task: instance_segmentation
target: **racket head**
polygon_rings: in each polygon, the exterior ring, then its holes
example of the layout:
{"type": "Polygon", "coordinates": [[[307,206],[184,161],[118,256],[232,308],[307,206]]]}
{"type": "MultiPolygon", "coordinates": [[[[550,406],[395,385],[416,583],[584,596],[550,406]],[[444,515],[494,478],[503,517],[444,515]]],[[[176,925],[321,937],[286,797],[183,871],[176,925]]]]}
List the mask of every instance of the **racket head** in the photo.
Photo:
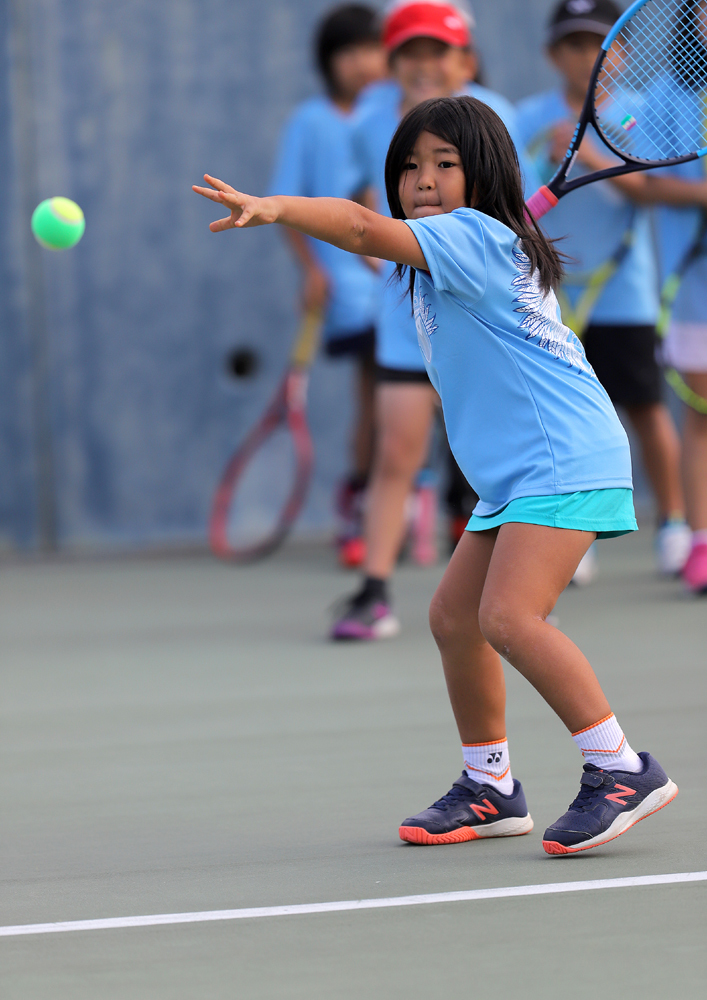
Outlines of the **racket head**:
{"type": "Polygon", "coordinates": [[[707,96],[707,3],[703,0],[637,0],[616,23],[604,40],[590,86],[592,121],[604,143],[627,163],[643,167],[670,165],[694,159],[707,153],[707,139],[705,133],[705,100],[707,96]]]}
{"type": "Polygon", "coordinates": [[[284,379],[272,404],[229,461],[215,493],[209,523],[209,540],[211,549],[218,557],[239,563],[253,562],[275,551],[287,536],[299,514],[306,498],[313,468],[314,454],[304,408],[296,402],[303,398],[305,390],[292,384],[307,377],[303,373],[290,371],[284,379]]]}

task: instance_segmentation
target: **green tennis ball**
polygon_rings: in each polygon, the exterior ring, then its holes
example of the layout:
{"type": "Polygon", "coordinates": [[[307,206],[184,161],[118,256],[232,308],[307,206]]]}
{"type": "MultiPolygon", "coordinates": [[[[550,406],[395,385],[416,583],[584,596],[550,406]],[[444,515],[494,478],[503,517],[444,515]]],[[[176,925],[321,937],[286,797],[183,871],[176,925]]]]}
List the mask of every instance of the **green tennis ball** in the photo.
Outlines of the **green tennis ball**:
{"type": "Polygon", "coordinates": [[[31,222],[31,229],[38,242],[47,249],[60,250],[72,247],[81,239],[85,229],[85,221],[83,211],[74,201],[64,197],[55,197],[42,201],[33,212],[31,222]]]}

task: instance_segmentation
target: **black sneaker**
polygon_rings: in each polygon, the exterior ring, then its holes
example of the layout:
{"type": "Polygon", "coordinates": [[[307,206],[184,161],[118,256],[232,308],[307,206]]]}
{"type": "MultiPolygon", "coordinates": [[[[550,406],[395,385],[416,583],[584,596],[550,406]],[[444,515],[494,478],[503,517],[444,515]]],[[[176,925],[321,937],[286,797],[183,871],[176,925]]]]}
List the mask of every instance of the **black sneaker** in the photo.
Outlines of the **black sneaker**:
{"type": "Polygon", "coordinates": [[[580,791],[566,813],[544,832],[543,846],[547,854],[569,854],[599,846],[623,834],[635,824],[668,804],[678,793],[678,788],[668,777],[660,765],[649,753],[641,752],[639,756],[644,763],[643,771],[636,773],[621,771],[605,771],[590,763],[584,765],[580,791]]]}
{"type": "Polygon", "coordinates": [[[449,844],[484,838],[523,835],[533,830],[533,821],[528,812],[524,794],[520,783],[514,779],[512,795],[504,795],[487,785],[477,783],[464,772],[447,794],[423,812],[405,820],[399,828],[400,839],[414,844],[431,845],[449,844]]]}
{"type": "Polygon", "coordinates": [[[332,639],[341,641],[372,640],[391,638],[400,632],[400,623],[393,613],[391,606],[387,601],[362,593],[341,602],[330,635],[332,639]]]}

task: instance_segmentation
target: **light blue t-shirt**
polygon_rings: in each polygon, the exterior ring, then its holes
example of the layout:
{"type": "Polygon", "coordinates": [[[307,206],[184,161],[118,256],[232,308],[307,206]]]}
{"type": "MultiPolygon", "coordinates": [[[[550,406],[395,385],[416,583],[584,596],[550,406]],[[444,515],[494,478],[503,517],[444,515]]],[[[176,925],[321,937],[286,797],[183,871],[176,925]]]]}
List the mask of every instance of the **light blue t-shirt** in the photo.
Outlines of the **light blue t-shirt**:
{"type": "MultiPolygon", "coordinates": [[[[353,115],[346,115],[328,98],[320,96],[306,101],[297,108],[284,129],[270,186],[270,193],[292,196],[349,198],[361,188],[360,176],[353,153],[352,140],[353,115]]],[[[330,285],[324,335],[329,339],[355,334],[375,324],[378,307],[378,277],[358,256],[317,240],[311,240],[312,249],[329,279],[330,285]]]]}
{"type": "MultiPolygon", "coordinates": [[[[385,81],[368,87],[360,99],[354,129],[354,150],[363,187],[373,188],[377,197],[377,211],[390,216],[385,187],[385,162],[390,142],[401,118],[399,109],[404,95],[395,81],[385,81]]],[[[380,313],[377,325],[376,358],[380,366],[411,371],[422,371],[415,328],[409,300],[392,277],[395,266],[385,261],[381,270],[380,313]]],[[[512,104],[500,95],[476,84],[470,84],[465,92],[490,106],[501,117],[517,147],[528,193],[532,193],[539,185],[534,169],[523,153],[519,140],[515,111],[512,104]]]]}
{"type": "Polygon", "coordinates": [[[475,210],[464,207],[451,213],[406,222],[417,238],[430,272],[416,272],[414,310],[420,345],[430,378],[441,397],[450,446],[464,475],[481,498],[474,512],[480,516],[491,515],[515,498],[611,488],[632,488],[630,451],[626,434],[606,393],[586,359],[581,343],[561,321],[556,295],[544,294],[516,235],[503,224],[475,210]]]}
{"type": "MultiPolygon", "coordinates": [[[[551,238],[562,238],[559,248],[569,259],[565,265],[566,277],[563,290],[574,308],[593,271],[610,259],[620,246],[629,228],[633,225],[633,241],[614,276],[608,281],[590,316],[590,322],[599,324],[650,325],[656,322],[658,308],[657,277],[648,210],[638,208],[608,181],[599,181],[567,194],[541,221],[544,229],[551,238]]],[[[552,91],[530,97],[520,102],[517,109],[520,135],[544,185],[550,180],[558,168],[548,158],[550,130],[558,123],[576,118],[561,91],[552,91]]],[[[588,134],[609,158],[613,156],[590,127],[588,134]]],[[[583,167],[575,165],[571,177],[582,175],[583,167]]]]}

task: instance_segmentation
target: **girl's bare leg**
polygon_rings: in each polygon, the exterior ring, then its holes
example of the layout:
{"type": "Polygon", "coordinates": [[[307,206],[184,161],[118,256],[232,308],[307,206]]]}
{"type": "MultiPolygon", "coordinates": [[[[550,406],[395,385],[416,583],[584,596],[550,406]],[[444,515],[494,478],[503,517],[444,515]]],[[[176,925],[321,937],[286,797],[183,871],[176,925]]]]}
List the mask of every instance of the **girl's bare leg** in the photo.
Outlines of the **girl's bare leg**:
{"type": "Polygon", "coordinates": [[[365,533],[367,552],[365,571],[368,576],[387,579],[392,573],[402,541],[405,524],[405,505],[415,477],[425,459],[434,409],[436,394],[430,385],[419,383],[383,383],[378,385],[376,392],[376,451],[371,482],[369,488],[365,521],[365,533]]]}
{"type": "Polygon", "coordinates": [[[571,579],[577,565],[595,537],[594,533],[518,523],[508,523],[500,527],[493,549],[480,602],[479,619],[481,632],[493,648],[526,677],[558,715],[572,733],[592,725],[612,713],[593,670],[585,656],[569,638],[546,621],[559,596],[571,579]]]}
{"type": "MultiPolygon", "coordinates": [[[[682,471],[686,500],[688,524],[693,531],[707,531],[707,416],[687,406],[683,431],[682,471]]],[[[683,376],[691,389],[703,397],[707,399],[707,373],[693,373],[683,376]]]]}
{"type": "Polygon", "coordinates": [[[430,625],[441,655],[450,700],[462,743],[490,743],[505,739],[505,681],[500,657],[483,636],[479,624],[479,608],[488,568],[493,553],[497,530],[485,532],[465,532],[455,550],[442,580],[433,598],[430,609],[430,625]]]}

